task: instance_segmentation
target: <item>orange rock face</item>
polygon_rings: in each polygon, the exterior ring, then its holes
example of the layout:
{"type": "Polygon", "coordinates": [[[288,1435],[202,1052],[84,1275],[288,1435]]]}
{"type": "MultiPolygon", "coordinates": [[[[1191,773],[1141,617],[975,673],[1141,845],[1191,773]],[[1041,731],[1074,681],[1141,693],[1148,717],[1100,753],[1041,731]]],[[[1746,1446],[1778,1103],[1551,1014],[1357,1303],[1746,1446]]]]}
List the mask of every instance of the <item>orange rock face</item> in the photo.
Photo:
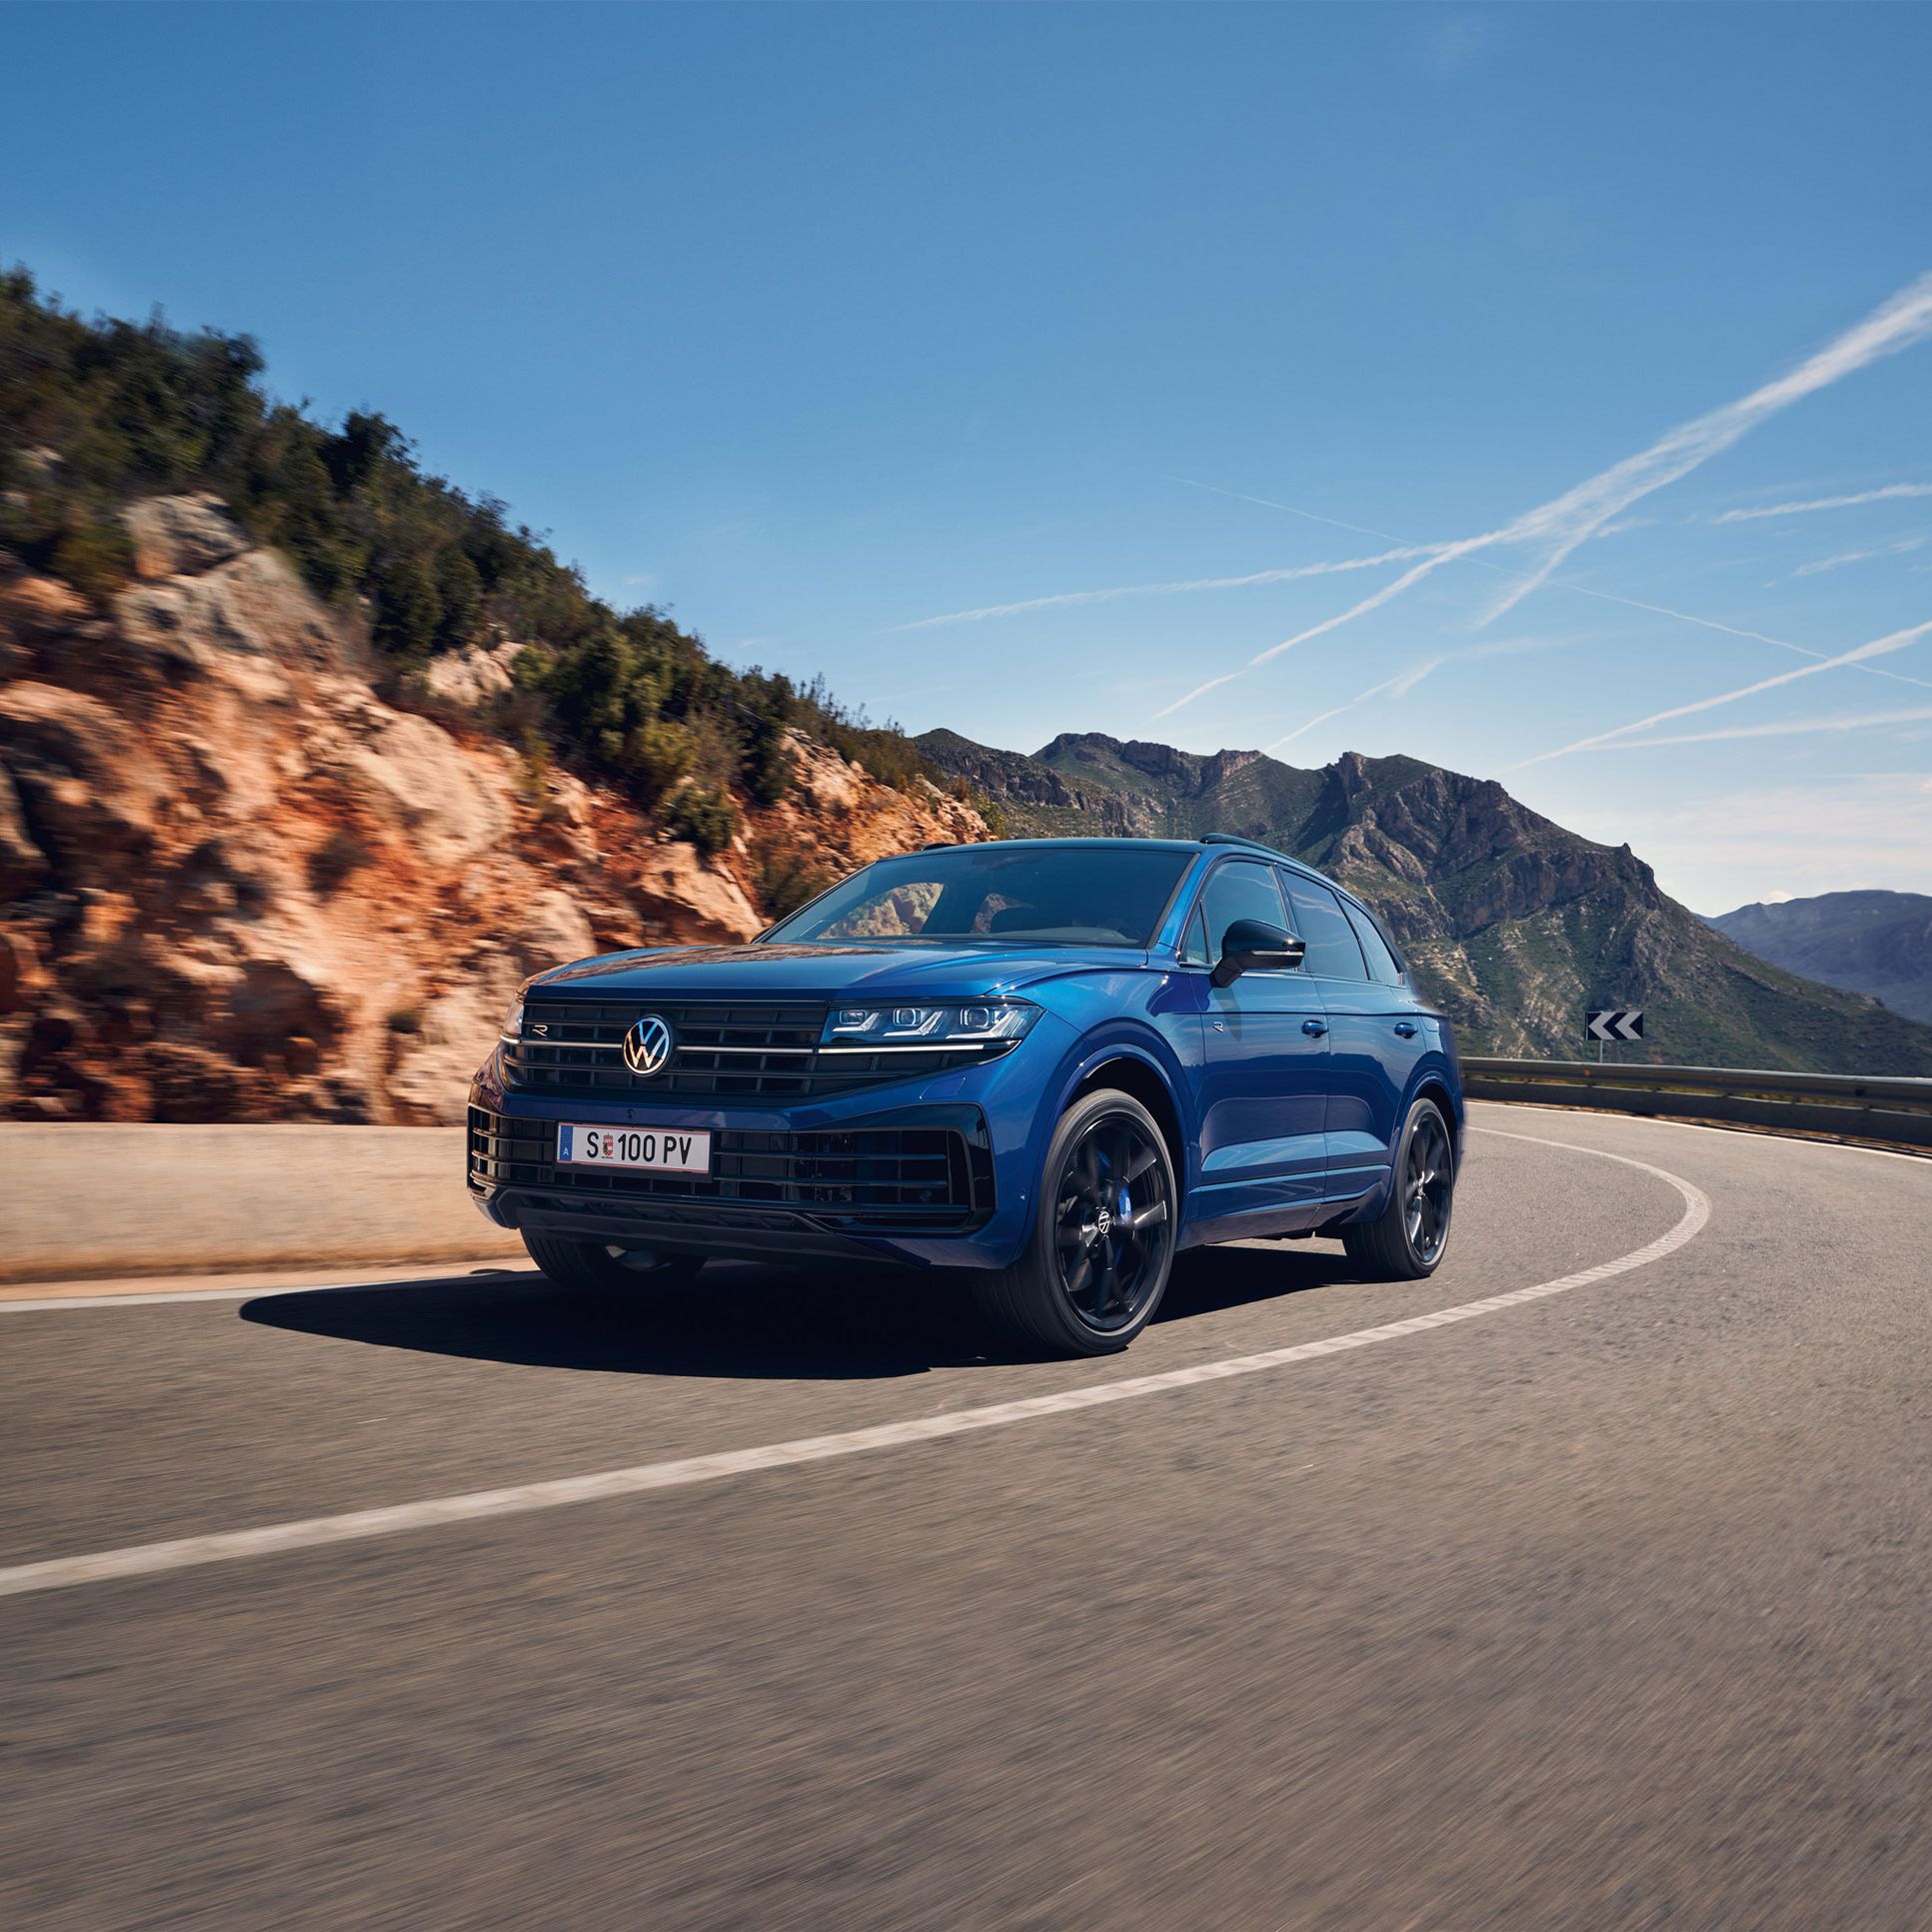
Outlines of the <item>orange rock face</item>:
{"type": "Polygon", "coordinates": [[[358,642],[273,553],[250,549],[210,498],[155,500],[130,512],[139,579],[102,612],[45,578],[0,579],[0,1111],[11,1117],[204,1120],[261,1118],[426,1123],[461,1120],[466,1084],[523,977],[550,965],[623,946],[745,940],[806,892],[871,859],[932,841],[986,838],[978,815],[933,788],[894,792],[819,743],[795,739],[793,788],[772,808],[744,801],[734,849],[707,861],[614,790],[560,768],[534,776],[503,742],[463,719],[461,696],[487,696],[511,653],[499,645],[446,684],[435,719],[379,700],[358,642]]]}

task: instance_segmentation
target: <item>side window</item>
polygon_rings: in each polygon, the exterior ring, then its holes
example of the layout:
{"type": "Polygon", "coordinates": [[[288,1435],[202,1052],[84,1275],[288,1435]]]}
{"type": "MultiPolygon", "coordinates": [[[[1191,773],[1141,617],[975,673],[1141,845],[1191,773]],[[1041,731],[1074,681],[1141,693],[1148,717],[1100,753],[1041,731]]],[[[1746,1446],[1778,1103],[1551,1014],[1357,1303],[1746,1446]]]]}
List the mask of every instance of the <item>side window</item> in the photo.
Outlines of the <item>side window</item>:
{"type": "Polygon", "coordinates": [[[1226,929],[1239,919],[1260,920],[1278,929],[1289,925],[1273,869],[1263,864],[1246,861],[1223,862],[1211,873],[1202,896],[1201,908],[1205,918],[1209,962],[1221,959],[1226,929]]]}
{"type": "Polygon", "coordinates": [[[1197,905],[1184,929],[1178,956],[1182,964],[1193,966],[1207,966],[1212,964],[1207,945],[1205,919],[1203,909],[1197,905]]]}
{"type": "Polygon", "coordinates": [[[1307,947],[1303,969],[1313,975],[1339,979],[1363,980],[1368,976],[1359,945],[1336,897],[1323,886],[1291,874],[1285,881],[1295,915],[1294,928],[1307,947]]]}
{"type": "Polygon", "coordinates": [[[1378,927],[1366,912],[1344,899],[1342,905],[1365,957],[1371,978],[1385,984],[1398,985],[1404,982],[1404,971],[1378,927]]]}

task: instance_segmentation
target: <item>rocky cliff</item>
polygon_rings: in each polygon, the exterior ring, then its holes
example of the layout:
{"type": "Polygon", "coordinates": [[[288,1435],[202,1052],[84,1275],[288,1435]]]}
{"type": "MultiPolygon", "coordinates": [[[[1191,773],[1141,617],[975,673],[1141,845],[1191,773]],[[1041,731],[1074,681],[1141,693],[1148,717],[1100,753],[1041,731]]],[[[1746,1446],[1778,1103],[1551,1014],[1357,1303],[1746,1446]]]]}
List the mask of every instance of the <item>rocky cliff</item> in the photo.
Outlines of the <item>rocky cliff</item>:
{"type": "Polygon", "coordinates": [[[892,790],[820,742],[792,733],[790,788],[775,806],[742,797],[732,846],[708,862],[615,788],[510,749],[475,709],[508,686],[520,640],[501,638],[433,661],[428,688],[400,705],[377,695],[377,669],[351,620],[320,605],[277,553],[250,545],[211,497],[150,498],[125,511],[135,581],[96,603],[53,577],[0,573],[0,1110],[15,1117],[194,1120],[266,1118],[423,1123],[460,1119],[466,1081],[526,973],[597,950],[748,937],[820,880],[929,840],[986,837],[978,816],[926,783],[892,790]]]}
{"type": "Polygon", "coordinates": [[[1300,857],[1349,886],[1385,917],[1431,993],[1456,1018],[1469,1051],[1576,1058],[1586,1007],[1640,1005],[1648,1010],[1647,1056],[1660,1061],[1902,1074],[1932,1073],[1932,1029],[1751,956],[1669,898],[1630,848],[1595,845],[1527,809],[1500,786],[1407,758],[1370,759],[1347,753],[1326,768],[1303,771],[1250,751],[1202,756],[1096,734],[1062,734],[1031,757],[977,746],[954,733],[931,733],[917,742],[930,761],[997,801],[1010,833],[1058,834],[1084,831],[1189,837],[1216,830],[1254,838],[1300,857]]]}

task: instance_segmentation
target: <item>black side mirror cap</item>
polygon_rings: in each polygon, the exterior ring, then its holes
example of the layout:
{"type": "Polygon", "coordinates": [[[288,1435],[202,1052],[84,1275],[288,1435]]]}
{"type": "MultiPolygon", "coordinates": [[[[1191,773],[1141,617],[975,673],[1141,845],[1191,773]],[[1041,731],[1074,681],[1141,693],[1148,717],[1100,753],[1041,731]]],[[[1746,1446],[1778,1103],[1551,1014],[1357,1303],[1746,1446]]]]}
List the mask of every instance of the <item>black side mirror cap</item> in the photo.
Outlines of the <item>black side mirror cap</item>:
{"type": "Polygon", "coordinates": [[[1225,987],[1244,972],[1255,970],[1293,970],[1301,968],[1305,956],[1305,942],[1291,934],[1262,920],[1237,920],[1224,933],[1222,957],[1213,969],[1210,981],[1217,987],[1225,987]]]}

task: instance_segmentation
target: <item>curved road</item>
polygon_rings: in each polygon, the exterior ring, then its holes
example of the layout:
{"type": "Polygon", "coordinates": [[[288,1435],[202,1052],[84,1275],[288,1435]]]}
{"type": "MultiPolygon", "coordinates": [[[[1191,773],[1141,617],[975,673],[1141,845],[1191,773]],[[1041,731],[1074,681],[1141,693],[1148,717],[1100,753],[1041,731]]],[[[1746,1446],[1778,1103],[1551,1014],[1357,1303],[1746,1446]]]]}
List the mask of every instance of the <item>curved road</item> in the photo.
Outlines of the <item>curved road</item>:
{"type": "Polygon", "coordinates": [[[7,1802],[0,1814],[0,1918],[10,1926],[1222,1927],[1292,1928],[1925,1927],[1932,1919],[1932,1161],[1600,1116],[1478,1106],[1450,1261],[1422,1287],[1355,1284],[1331,1243],[1256,1244],[1188,1259],[1160,1320],[1124,1359],[1077,1365],[994,1357],[959,1299],[908,1283],[728,1269],[646,1320],[573,1312],[528,1273],[194,1301],[0,1308],[6,1475],[0,1498],[7,1802]]]}

